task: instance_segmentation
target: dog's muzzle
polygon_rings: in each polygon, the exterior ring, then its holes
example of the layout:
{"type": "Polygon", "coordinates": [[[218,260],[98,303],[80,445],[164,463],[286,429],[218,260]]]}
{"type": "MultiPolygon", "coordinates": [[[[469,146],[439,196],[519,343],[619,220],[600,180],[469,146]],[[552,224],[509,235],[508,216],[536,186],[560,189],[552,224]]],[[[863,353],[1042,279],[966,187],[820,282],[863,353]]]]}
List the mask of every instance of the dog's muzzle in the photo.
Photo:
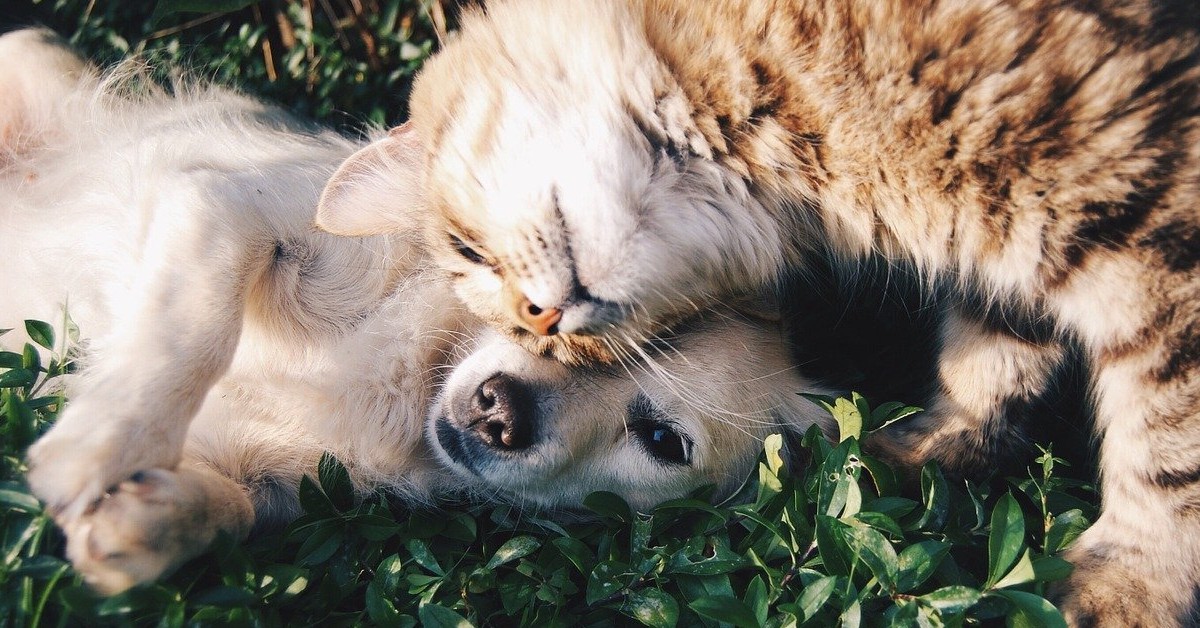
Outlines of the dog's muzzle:
{"type": "Polygon", "coordinates": [[[504,373],[498,373],[484,380],[475,390],[466,404],[451,404],[450,415],[437,418],[435,433],[439,445],[452,460],[479,475],[479,465],[498,456],[504,457],[519,456],[529,449],[536,440],[534,396],[528,385],[504,373]]]}

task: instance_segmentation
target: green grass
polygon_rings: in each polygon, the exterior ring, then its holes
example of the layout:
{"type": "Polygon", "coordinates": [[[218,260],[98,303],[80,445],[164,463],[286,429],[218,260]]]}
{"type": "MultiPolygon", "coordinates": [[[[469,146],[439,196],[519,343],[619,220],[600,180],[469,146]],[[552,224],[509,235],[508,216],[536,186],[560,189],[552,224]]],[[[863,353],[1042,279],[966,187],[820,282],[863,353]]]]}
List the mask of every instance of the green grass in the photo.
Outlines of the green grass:
{"type": "Polygon", "coordinates": [[[286,105],[303,115],[349,129],[360,127],[365,122],[380,125],[403,121],[414,71],[437,48],[438,34],[454,16],[454,3],[429,0],[334,0],[255,2],[243,0],[160,0],[157,14],[154,3],[110,0],[5,0],[3,10],[14,23],[42,23],[55,29],[86,55],[105,66],[135,54],[158,65],[187,67],[199,77],[238,87],[286,105]]]}
{"type": "MultiPolygon", "coordinates": [[[[633,513],[613,495],[597,494],[588,500],[594,521],[564,525],[496,505],[463,505],[436,512],[409,511],[382,495],[355,504],[343,469],[331,459],[301,488],[306,515],[286,529],[239,544],[226,539],[166,580],[107,600],[91,595],[62,558],[62,538],[23,484],[23,452],[52,422],[65,401],[55,392],[55,380],[70,367],[63,359],[42,365],[32,347],[0,355],[0,626],[117,625],[524,625],[780,626],[975,625],[997,622],[1018,626],[1062,625],[1044,600],[1046,586],[1070,570],[1056,555],[1095,518],[1094,493],[1063,475],[1063,461],[1047,452],[1032,461],[1028,475],[976,484],[948,479],[932,464],[920,472],[920,486],[902,490],[891,471],[859,450],[859,436],[904,409],[896,404],[870,409],[862,399],[827,401],[847,437],[835,446],[810,434],[804,445],[813,453],[806,467],[785,471],[772,441],[738,502],[711,507],[702,493],[661,506],[650,513],[633,513]]],[[[54,26],[101,64],[132,54],[197,68],[197,74],[277,100],[299,112],[348,129],[402,121],[412,73],[435,47],[442,6],[401,0],[342,1],[229,3],[230,12],[168,13],[155,19],[137,3],[73,0],[17,0],[17,11],[54,26]]],[[[56,346],[50,328],[33,323],[31,336],[46,346],[56,346]]],[[[195,0],[193,6],[216,7],[225,0],[195,0]]]]}
{"type": "MultiPolygon", "coordinates": [[[[240,544],[220,538],[211,552],[165,580],[106,600],[91,595],[62,558],[62,537],[22,483],[22,451],[50,426],[64,403],[54,381],[71,368],[61,357],[43,365],[33,345],[20,352],[0,352],[0,504],[0,625],[385,625],[645,625],[826,626],[974,625],[1001,618],[1017,626],[1063,626],[1062,619],[1044,598],[1047,584],[1066,576],[1071,568],[1056,554],[1083,530],[1094,513],[1086,487],[1059,476],[1061,460],[1043,451],[1026,477],[981,484],[949,480],[932,464],[921,470],[920,490],[903,491],[892,471],[860,450],[859,439],[879,426],[913,410],[894,403],[871,409],[863,398],[821,399],[842,428],[841,443],[827,443],[814,428],[803,440],[811,456],[803,468],[785,470],[778,437],[769,438],[757,470],[735,500],[712,507],[703,492],[637,514],[615,495],[597,492],[585,501],[595,519],[566,525],[497,505],[463,505],[436,512],[408,510],[381,494],[356,504],[345,469],[333,458],[324,459],[315,478],[304,480],[300,492],[305,514],[286,529],[240,544]]],[[[58,346],[50,326],[29,321],[29,335],[46,348],[58,346]]]]}

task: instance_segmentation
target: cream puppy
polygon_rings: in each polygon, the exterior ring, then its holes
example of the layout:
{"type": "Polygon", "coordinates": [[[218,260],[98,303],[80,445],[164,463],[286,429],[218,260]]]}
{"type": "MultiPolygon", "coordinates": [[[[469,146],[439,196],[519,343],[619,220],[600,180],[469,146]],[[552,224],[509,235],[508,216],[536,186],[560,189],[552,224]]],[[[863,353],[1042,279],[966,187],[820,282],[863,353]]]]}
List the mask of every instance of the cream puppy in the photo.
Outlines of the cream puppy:
{"type": "MultiPolygon", "coordinates": [[[[411,230],[383,236],[343,239],[312,228],[318,196],[336,166],[363,145],[295,119],[282,110],[216,87],[157,87],[129,65],[105,77],[86,65],[46,32],[33,30],[0,36],[0,250],[5,250],[0,326],[21,329],[24,317],[63,322],[64,305],[83,333],[80,372],[66,379],[67,404],[55,426],[29,450],[30,484],[68,535],[68,556],[90,584],[109,593],[158,577],[204,549],[220,530],[242,537],[253,527],[286,521],[298,514],[297,483],[327,450],[344,462],[361,493],[381,488],[413,504],[429,504],[444,496],[501,499],[544,509],[573,509],[593,490],[612,490],[640,509],[714,483],[720,495],[729,495],[749,472],[766,434],[801,431],[818,421],[819,411],[794,393],[815,388],[792,369],[776,321],[717,310],[692,320],[642,354],[606,368],[574,369],[532,354],[485,328],[459,305],[445,275],[431,266],[420,241],[422,214],[410,211],[411,230]]],[[[0,337],[3,348],[20,348],[26,339],[14,331],[0,337]]]]}

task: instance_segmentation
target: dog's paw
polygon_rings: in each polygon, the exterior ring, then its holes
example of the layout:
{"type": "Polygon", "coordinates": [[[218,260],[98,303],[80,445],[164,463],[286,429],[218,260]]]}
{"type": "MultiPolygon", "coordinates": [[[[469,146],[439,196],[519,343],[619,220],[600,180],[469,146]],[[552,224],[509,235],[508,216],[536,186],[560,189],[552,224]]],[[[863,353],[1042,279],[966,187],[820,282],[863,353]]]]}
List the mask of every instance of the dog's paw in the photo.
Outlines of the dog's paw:
{"type": "Polygon", "coordinates": [[[81,401],[70,404],[52,429],[29,448],[27,455],[29,470],[27,477],[32,493],[44,502],[49,513],[61,524],[77,519],[82,513],[94,507],[104,495],[140,469],[176,467],[181,456],[182,445],[156,432],[151,419],[124,420],[112,415],[107,416],[89,411],[90,405],[81,401]],[[94,416],[102,416],[104,420],[96,420],[94,416]]]}
{"type": "Polygon", "coordinates": [[[150,582],[171,571],[187,560],[203,552],[215,537],[218,529],[209,515],[208,497],[203,486],[179,472],[161,469],[140,471],[119,484],[97,501],[92,509],[63,526],[67,537],[67,556],[88,585],[102,594],[111,595],[141,583],[150,582]]]}

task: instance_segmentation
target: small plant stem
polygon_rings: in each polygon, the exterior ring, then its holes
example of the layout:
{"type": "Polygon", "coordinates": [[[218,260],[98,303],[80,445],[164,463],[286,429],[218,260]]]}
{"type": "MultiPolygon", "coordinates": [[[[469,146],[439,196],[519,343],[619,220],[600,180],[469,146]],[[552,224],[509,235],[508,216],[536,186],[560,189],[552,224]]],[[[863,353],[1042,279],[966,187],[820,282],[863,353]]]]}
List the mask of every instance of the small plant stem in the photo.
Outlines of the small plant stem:
{"type": "Polygon", "coordinates": [[[46,584],[41,596],[40,597],[29,624],[30,628],[35,628],[40,624],[40,620],[49,598],[57,583],[69,570],[69,566],[64,564],[54,573],[46,584]]]}

